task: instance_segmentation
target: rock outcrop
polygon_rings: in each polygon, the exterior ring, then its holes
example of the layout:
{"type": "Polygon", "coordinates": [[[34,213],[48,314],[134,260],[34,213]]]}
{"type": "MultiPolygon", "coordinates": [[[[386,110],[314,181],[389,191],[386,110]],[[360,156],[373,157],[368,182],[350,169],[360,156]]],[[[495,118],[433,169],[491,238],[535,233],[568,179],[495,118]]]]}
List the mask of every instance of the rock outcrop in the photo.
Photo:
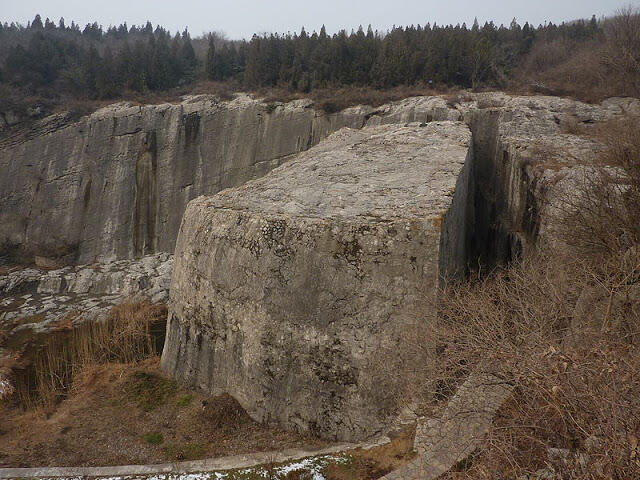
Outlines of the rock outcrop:
{"type": "Polygon", "coordinates": [[[41,120],[30,130],[0,140],[0,245],[16,245],[27,254],[79,263],[137,257],[156,252],[172,252],[182,216],[188,201],[202,194],[211,194],[262,175],[292,155],[308,148],[330,133],[344,126],[361,127],[365,116],[362,109],[355,108],[331,115],[320,115],[310,108],[310,101],[296,101],[271,108],[246,96],[239,96],[231,102],[218,102],[211,96],[190,97],[180,104],[145,106],[118,104],[106,107],[74,123],[61,113],[41,120]]]}
{"type": "MultiPolygon", "coordinates": [[[[448,97],[415,97],[376,108],[361,106],[330,115],[314,110],[311,100],[269,105],[242,94],[225,103],[208,96],[188,97],[182,103],[150,106],[112,105],[76,122],[61,114],[42,119],[27,131],[2,133],[0,153],[0,265],[14,253],[42,267],[136,258],[155,252],[173,252],[184,211],[191,199],[255,181],[210,199],[194,199],[184,220],[164,365],[183,381],[210,391],[229,391],[256,417],[328,436],[357,439],[384,425],[386,413],[372,408],[376,386],[365,379],[373,358],[366,357],[384,337],[392,345],[394,329],[406,319],[429,317],[426,302],[437,283],[466,270],[467,263],[492,265],[553,242],[558,199],[574,190],[602,146],[588,136],[572,134],[626,114],[640,115],[640,100],[610,99],[597,106],[554,97],[515,97],[495,92],[448,97]],[[437,171],[420,162],[420,151],[437,160],[437,171]],[[468,147],[435,149],[435,145],[453,145],[459,136],[468,147]],[[459,163],[462,149],[472,162],[459,163]],[[284,162],[283,170],[264,176],[284,162]],[[317,144],[337,130],[328,142],[317,144]]],[[[25,291],[4,298],[0,309],[16,319],[29,315],[49,323],[71,309],[99,309],[93,293],[72,291],[87,285],[120,285],[119,273],[94,283],[98,276],[83,277],[82,269],[54,275],[38,272],[0,281],[25,291]]],[[[97,293],[107,307],[120,293],[97,293]]],[[[152,298],[167,294],[152,289],[152,298]]]]}
{"type": "Polygon", "coordinates": [[[256,419],[331,438],[347,440],[363,438],[382,429],[391,413],[382,407],[393,392],[384,391],[373,372],[394,345],[404,327],[417,320],[427,321],[439,280],[459,274],[465,270],[473,216],[473,154],[469,129],[462,123],[436,122],[428,124],[396,125],[367,128],[360,130],[344,129],[260,179],[190,203],[185,214],[177,244],[170,297],[170,310],[162,366],[182,382],[212,393],[229,392],[256,419]]]}
{"type": "Polygon", "coordinates": [[[589,141],[562,132],[575,125],[587,126],[627,113],[640,113],[640,102],[633,99],[610,99],[597,106],[553,97],[513,97],[498,93],[466,94],[446,99],[439,97],[414,97],[377,108],[355,107],[331,115],[317,111],[310,100],[299,100],[286,104],[266,104],[241,94],[229,102],[220,102],[209,96],[188,97],[180,104],[149,105],[115,104],[75,122],[60,113],[39,121],[30,130],[0,139],[0,255],[12,246],[51,265],[131,258],[157,252],[173,252],[182,215],[188,202],[199,195],[209,195],[260,177],[292,156],[311,147],[341,127],[357,128],[386,124],[462,119],[473,131],[477,181],[478,225],[475,254],[493,264],[533,244],[541,230],[540,211],[546,185],[555,182],[564,169],[587,161],[596,146],[589,141]]]}
{"type": "Polygon", "coordinates": [[[138,260],[122,260],[114,262],[77,266],[48,271],[34,268],[22,269],[0,276],[0,327],[9,338],[25,330],[40,333],[54,329],[66,317],[73,326],[88,320],[101,319],[114,306],[130,300],[145,300],[155,303],[165,303],[168,298],[173,262],[172,255],[162,253],[144,257],[138,260]]]}

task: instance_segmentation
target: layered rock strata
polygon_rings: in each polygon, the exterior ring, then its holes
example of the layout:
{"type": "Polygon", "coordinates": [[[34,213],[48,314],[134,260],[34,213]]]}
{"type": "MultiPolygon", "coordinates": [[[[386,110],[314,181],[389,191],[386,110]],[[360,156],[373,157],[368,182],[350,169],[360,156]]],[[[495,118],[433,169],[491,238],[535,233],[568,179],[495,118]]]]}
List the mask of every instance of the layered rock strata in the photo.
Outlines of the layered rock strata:
{"type": "Polygon", "coordinates": [[[180,381],[214,394],[228,391],[256,419],[331,438],[347,440],[364,438],[382,429],[391,414],[383,408],[392,392],[385,391],[375,373],[407,325],[419,320],[428,323],[436,288],[441,279],[458,275],[465,269],[473,219],[473,160],[470,130],[462,123],[438,122],[427,124],[380,126],[360,130],[344,129],[260,179],[209,197],[201,197],[188,204],[177,243],[170,298],[170,310],[162,365],[180,381]]]}

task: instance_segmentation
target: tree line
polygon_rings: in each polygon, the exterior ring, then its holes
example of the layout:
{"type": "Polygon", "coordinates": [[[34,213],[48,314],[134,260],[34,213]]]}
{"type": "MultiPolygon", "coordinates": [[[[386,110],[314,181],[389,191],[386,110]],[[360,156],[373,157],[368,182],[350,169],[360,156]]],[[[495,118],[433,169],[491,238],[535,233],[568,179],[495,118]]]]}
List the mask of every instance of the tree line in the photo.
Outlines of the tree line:
{"type": "Polygon", "coordinates": [[[526,23],[522,26],[514,20],[509,26],[495,26],[493,22],[443,26],[432,24],[394,28],[384,33],[361,27],[349,33],[343,30],[330,36],[324,27],[319,32],[286,34],[255,35],[250,40],[229,41],[215,34],[192,40],[188,31],[174,34],[157,25],[129,26],[125,23],[105,30],[95,22],[82,28],[73,22],[68,26],[62,18],[56,23],[37,15],[28,25],[0,23],[0,83],[21,89],[29,94],[65,95],[78,98],[99,99],[117,98],[127,91],[141,92],[166,90],[204,79],[216,81],[233,81],[243,88],[284,87],[294,91],[308,92],[314,89],[350,85],[386,88],[402,85],[432,84],[464,87],[503,86],[535,43],[562,38],[578,42],[589,42],[602,36],[602,28],[596,18],[559,25],[548,24],[535,27],[526,23]]]}

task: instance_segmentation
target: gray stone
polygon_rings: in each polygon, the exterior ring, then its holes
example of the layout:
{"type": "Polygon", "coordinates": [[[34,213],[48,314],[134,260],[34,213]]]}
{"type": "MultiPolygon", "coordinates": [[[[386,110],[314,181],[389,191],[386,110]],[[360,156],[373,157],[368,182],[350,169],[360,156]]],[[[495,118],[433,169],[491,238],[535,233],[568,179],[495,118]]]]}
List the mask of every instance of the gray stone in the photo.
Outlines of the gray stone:
{"type": "Polygon", "coordinates": [[[437,285],[443,277],[460,275],[466,265],[467,229],[472,212],[472,159],[470,132],[463,123],[437,122],[422,126],[385,126],[341,131],[262,178],[211,197],[201,197],[188,204],[177,245],[172,283],[167,341],[161,365],[183,383],[214,393],[225,392],[234,396],[255,419],[336,439],[361,439],[382,430],[392,414],[383,407],[393,392],[381,391],[373,374],[381,352],[391,350],[404,326],[418,318],[428,322],[437,285]]]}
{"type": "Polygon", "coordinates": [[[234,101],[220,102],[210,96],[189,97],[179,104],[140,106],[122,103],[103,108],[73,124],[65,115],[54,115],[40,121],[24,135],[13,135],[0,140],[0,244],[7,242],[20,245],[26,252],[51,259],[68,258],[79,263],[140,256],[158,251],[172,252],[183,212],[188,202],[199,194],[210,194],[260,176],[281,163],[289,156],[308,148],[330,133],[344,126],[361,127],[370,108],[362,107],[330,115],[318,113],[303,102],[292,102],[268,114],[265,104],[240,94],[234,101]]]}
{"type": "Polygon", "coordinates": [[[545,184],[556,180],[559,166],[570,168],[593,157],[594,142],[563,133],[563,125],[573,123],[586,126],[638,110],[638,99],[611,99],[599,105],[589,105],[571,100],[552,97],[512,97],[501,93],[467,94],[447,100],[439,97],[414,97],[376,108],[356,107],[330,115],[315,110],[308,99],[282,104],[270,113],[265,103],[240,94],[231,102],[220,102],[209,96],[188,97],[180,104],[138,106],[122,103],[108,106],[73,124],[67,115],[56,114],[41,120],[28,132],[0,139],[0,242],[19,245],[28,253],[56,261],[80,263],[138,257],[155,251],[173,252],[183,212],[191,199],[203,194],[209,195],[258,177],[345,126],[355,128],[385,124],[463,119],[472,129],[478,165],[480,218],[482,227],[476,242],[482,246],[499,235],[498,250],[526,248],[539,233],[545,184]],[[545,171],[552,174],[543,182],[537,182],[545,171]]]}
{"type": "Polygon", "coordinates": [[[172,256],[165,253],[146,257],[138,261],[134,260],[70,267],[45,272],[32,269],[19,270],[0,277],[0,305],[5,311],[0,314],[0,326],[11,335],[21,330],[20,320],[38,313],[42,318],[34,318],[29,327],[39,332],[44,332],[55,326],[56,322],[67,315],[73,313],[75,317],[74,324],[102,319],[113,305],[132,300],[149,300],[155,303],[163,303],[167,301],[173,262],[172,256]],[[22,294],[26,290],[34,293],[22,294]]]}
{"type": "Polygon", "coordinates": [[[481,446],[498,409],[511,394],[513,387],[509,382],[493,374],[484,372],[475,372],[464,383],[449,402],[441,417],[418,423],[414,443],[417,456],[410,463],[383,477],[384,480],[434,480],[465,459],[481,446]]]}

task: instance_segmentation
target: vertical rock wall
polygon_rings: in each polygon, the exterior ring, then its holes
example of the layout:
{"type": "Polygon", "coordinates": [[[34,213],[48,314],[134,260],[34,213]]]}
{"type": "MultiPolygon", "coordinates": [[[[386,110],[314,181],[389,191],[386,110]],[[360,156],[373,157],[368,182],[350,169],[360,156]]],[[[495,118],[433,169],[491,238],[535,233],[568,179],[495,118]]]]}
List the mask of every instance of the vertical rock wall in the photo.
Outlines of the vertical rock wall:
{"type": "Polygon", "coordinates": [[[42,121],[31,130],[2,140],[0,147],[0,244],[18,244],[26,253],[56,257],[65,256],[75,262],[129,258],[157,251],[173,251],[180,222],[188,201],[201,194],[210,194],[261,176],[293,154],[309,148],[330,133],[344,126],[361,128],[367,108],[352,109],[333,115],[318,114],[303,100],[269,109],[263,104],[240,95],[235,101],[218,103],[207,97],[198,97],[176,105],[136,106],[119,104],[104,108],[76,123],[70,123],[64,116],[54,116],[42,121]]]}
{"type": "Polygon", "coordinates": [[[284,105],[267,105],[241,95],[231,102],[217,102],[208,96],[192,97],[179,104],[140,106],[121,104],[109,106],[75,123],[62,114],[49,117],[28,131],[3,138],[0,143],[0,257],[4,248],[13,244],[32,256],[54,257],[77,263],[133,257],[156,251],[172,252],[182,215],[189,201],[201,194],[211,194],[261,176],[291,156],[311,147],[339,128],[463,119],[474,135],[477,218],[472,248],[474,256],[489,264],[497,263],[537,243],[545,186],[554,176],[538,181],[550,171],[544,164],[545,158],[554,157],[554,164],[569,168],[588,160],[594,143],[561,133],[565,125],[590,125],[629,112],[640,111],[640,102],[632,99],[611,99],[600,105],[587,105],[570,100],[548,97],[513,97],[498,93],[460,95],[456,98],[415,97],[379,107],[355,107],[329,116],[313,110],[311,101],[298,100],[284,105]]]}

